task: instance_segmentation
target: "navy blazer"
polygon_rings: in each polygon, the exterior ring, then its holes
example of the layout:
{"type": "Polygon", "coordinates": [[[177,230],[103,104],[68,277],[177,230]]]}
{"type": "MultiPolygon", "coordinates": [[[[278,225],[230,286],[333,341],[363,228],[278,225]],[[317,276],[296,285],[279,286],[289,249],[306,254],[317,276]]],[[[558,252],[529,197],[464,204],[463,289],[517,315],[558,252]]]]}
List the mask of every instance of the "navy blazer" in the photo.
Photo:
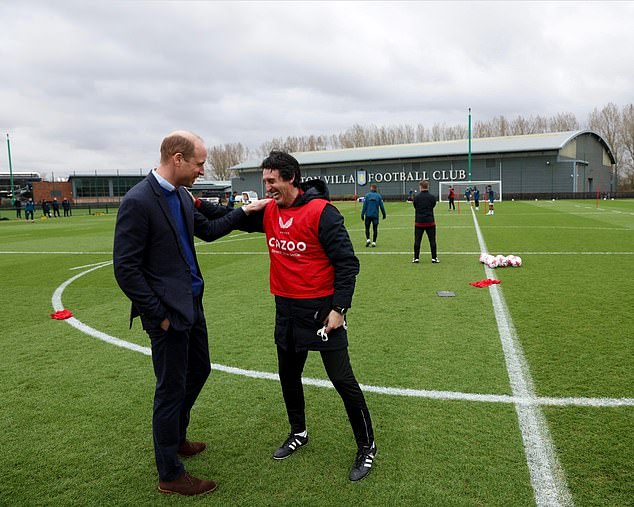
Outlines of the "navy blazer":
{"type": "MultiPolygon", "coordinates": [[[[146,178],[129,190],[120,203],[115,230],[113,253],[114,274],[119,286],[132,303],[130,325],[136,316],[140,316],[144,329],[156,329],[164,319],[168,318],[174,330],[185,330],[191,328],[194,318],[191,271],[181,246],[178,232],[163,190],[154,176],[150,173],[146,178]]],[[[245,216],[243,209],[232,210],[219,206],[207,218],[197,211],[190,196],[182,186],[177,191],[182,207],[195,261],[198,266],[193,240],[194,235],[206,241],[212,241],[227,234],[237,227],[245,216]]]]}

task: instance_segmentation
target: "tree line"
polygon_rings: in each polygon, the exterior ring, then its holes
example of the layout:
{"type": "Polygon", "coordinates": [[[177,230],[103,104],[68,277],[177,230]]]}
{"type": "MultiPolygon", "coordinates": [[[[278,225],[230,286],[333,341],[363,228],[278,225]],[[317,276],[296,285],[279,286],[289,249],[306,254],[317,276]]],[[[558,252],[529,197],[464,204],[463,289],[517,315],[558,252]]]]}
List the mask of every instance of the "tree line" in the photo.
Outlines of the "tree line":
{"type": "MultiPolygon", "coordinates": [[[[257,149],[252,150],[239,143],[212,146],[208,151],[208,177],[219,180],[229,180],[233,175],[230,167],[252,158],[265,158],[271,150],[276,149],[291,152],[317,151],[387,145],[468,139],[468,127],[464,125],[448,126],[444,124],[434,124],[430,129],[423,125],[369,126],[355,124],[343,132],[331,135],[289,136],[285,138],[274,138],[261,144],[257,149]]],[[[560,113],[551,117],[535,116],[526,117],[520,116],[510,120],[502,115],[486,121],[474,121],[472,128],[472,138],[477,138],[533,134],[588,129],[598,133],[610,146],[615,158],[620,190],[634,190],[634,104],[629,104],[621,108],[613,103],[609,103],[600,109],[596,108],[589,114],[586,124],[582,126],[573,113],[560,113]]]]}

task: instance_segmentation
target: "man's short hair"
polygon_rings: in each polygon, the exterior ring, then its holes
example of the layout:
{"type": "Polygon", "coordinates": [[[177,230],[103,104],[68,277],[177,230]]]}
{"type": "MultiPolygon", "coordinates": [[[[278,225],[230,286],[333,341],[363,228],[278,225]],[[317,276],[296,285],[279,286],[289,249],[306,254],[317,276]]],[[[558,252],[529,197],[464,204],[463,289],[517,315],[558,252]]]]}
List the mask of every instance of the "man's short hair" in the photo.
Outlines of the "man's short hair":
{"type": "Polygon", "coordinates": [[[376,184],[372,184],[371,183],[370,188],[372,191],[376,191],[378,187],[377,186],[376,184]]]}
{"type": "Polygon", "coordinates": [[[429,181],[427,180],[421,180],[419,184],[421,189],[426,190],[430,189],[429,188],[429,181]]]}
{"type": "Polygon", "coordinates": [[[293,186],[299,188],[301,181],[301,173],[298,161],[291,155],[285,152],[273,150],[263,161],[261,165],[261,170],[277,170],[282,180],[287,181],[293,180],[293,186]]]}
{"type": "Polygon", "coordinates": [[[195,150],[195,145],[193,139],[200,138],[193,134],[191,139],[178,133],[173,133],[164,138],[160,148],[161,156],[161,163],[167,162],[171,157],[177,153],[181,153],[186,160],[190,160],[194,156],[195,150]]]}

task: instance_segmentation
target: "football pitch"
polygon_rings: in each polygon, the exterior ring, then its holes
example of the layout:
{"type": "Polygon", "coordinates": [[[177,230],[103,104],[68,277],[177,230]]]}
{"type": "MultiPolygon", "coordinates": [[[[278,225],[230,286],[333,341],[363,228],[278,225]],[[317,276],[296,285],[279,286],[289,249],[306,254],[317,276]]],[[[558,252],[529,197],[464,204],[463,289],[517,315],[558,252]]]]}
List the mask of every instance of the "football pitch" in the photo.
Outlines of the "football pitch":
{"type": "Polygon", "coordinates": [[[195,243],[206,285],[204,298],[213,371],[192,412],[189,436],[208,443],[207,451],[185,462],[191,474],[219,481],[215,493],[197,499],[159,495],[152,447],[151,416],[154,381],[148,340],[137,319],[129,330],[129,303],[114,281],[111,262],[115,213],[26,222],[13,220],[0,222],[0,263],[3,281],[0,384],[2,388],[0,495],[1,506],[153,506],[185,504],[235,506],[630,506],[634,498],[634,201],[570,201],[497,202],[493,217],[461,207],[460,213],[447,211],[445,202],[436,206],[439,265],[431,263],[427,238],[423,238],[420,264],[412,264],[413,208],[409,203],[386,203],[388,218],[380,223],[377,248],[366,248],[360,204],[335,203],[343,215],[362,267],[349,317],[350,357],[373,417],[378,453],[371,475],[357,484],[347,480],[356,449],[341,400],[329,385],[318,354],[311,353],[304,372],[309,445],[280,463],[270,456],[287,435],[288,425],[276,373],[273,297],[268,290],[268,258],[264,236],[237,231],[213,243],[195,243]],[[489,269],[478,261],[481,252],[521,255],[523,266],[489,269]],[[65,322],[51,319],[50,314],[65,307],[75,316],[65,322]],[[491,277],[502,283],[478,289],[469,283],[491,277]],[[439,297],[440,291],[453,292],[453,297],[439,297]]]}

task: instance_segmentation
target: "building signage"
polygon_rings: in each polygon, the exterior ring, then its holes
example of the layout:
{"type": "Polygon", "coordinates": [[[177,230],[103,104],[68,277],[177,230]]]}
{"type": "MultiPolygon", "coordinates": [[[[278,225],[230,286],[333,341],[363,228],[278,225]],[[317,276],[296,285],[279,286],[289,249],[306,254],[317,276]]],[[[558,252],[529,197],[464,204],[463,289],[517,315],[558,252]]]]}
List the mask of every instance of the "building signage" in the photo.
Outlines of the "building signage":
{"type": "Polygon", "coordinates": [[[367,183],[412,182],[417,182],[422,180],[449,181],[455,181],[466,180],[466,170],[435,170],[430,172],[426,171],[405,171],[383,172],[369,173],[365,170],[356,170],[356,179],[354,174],[341,174],[318,176],[307,175],[302,177],[302,181],[316,179],[320,179],[324,180],[326,184],[332,185],[343,184],[357,184],[364,187],[367,183]]]}

